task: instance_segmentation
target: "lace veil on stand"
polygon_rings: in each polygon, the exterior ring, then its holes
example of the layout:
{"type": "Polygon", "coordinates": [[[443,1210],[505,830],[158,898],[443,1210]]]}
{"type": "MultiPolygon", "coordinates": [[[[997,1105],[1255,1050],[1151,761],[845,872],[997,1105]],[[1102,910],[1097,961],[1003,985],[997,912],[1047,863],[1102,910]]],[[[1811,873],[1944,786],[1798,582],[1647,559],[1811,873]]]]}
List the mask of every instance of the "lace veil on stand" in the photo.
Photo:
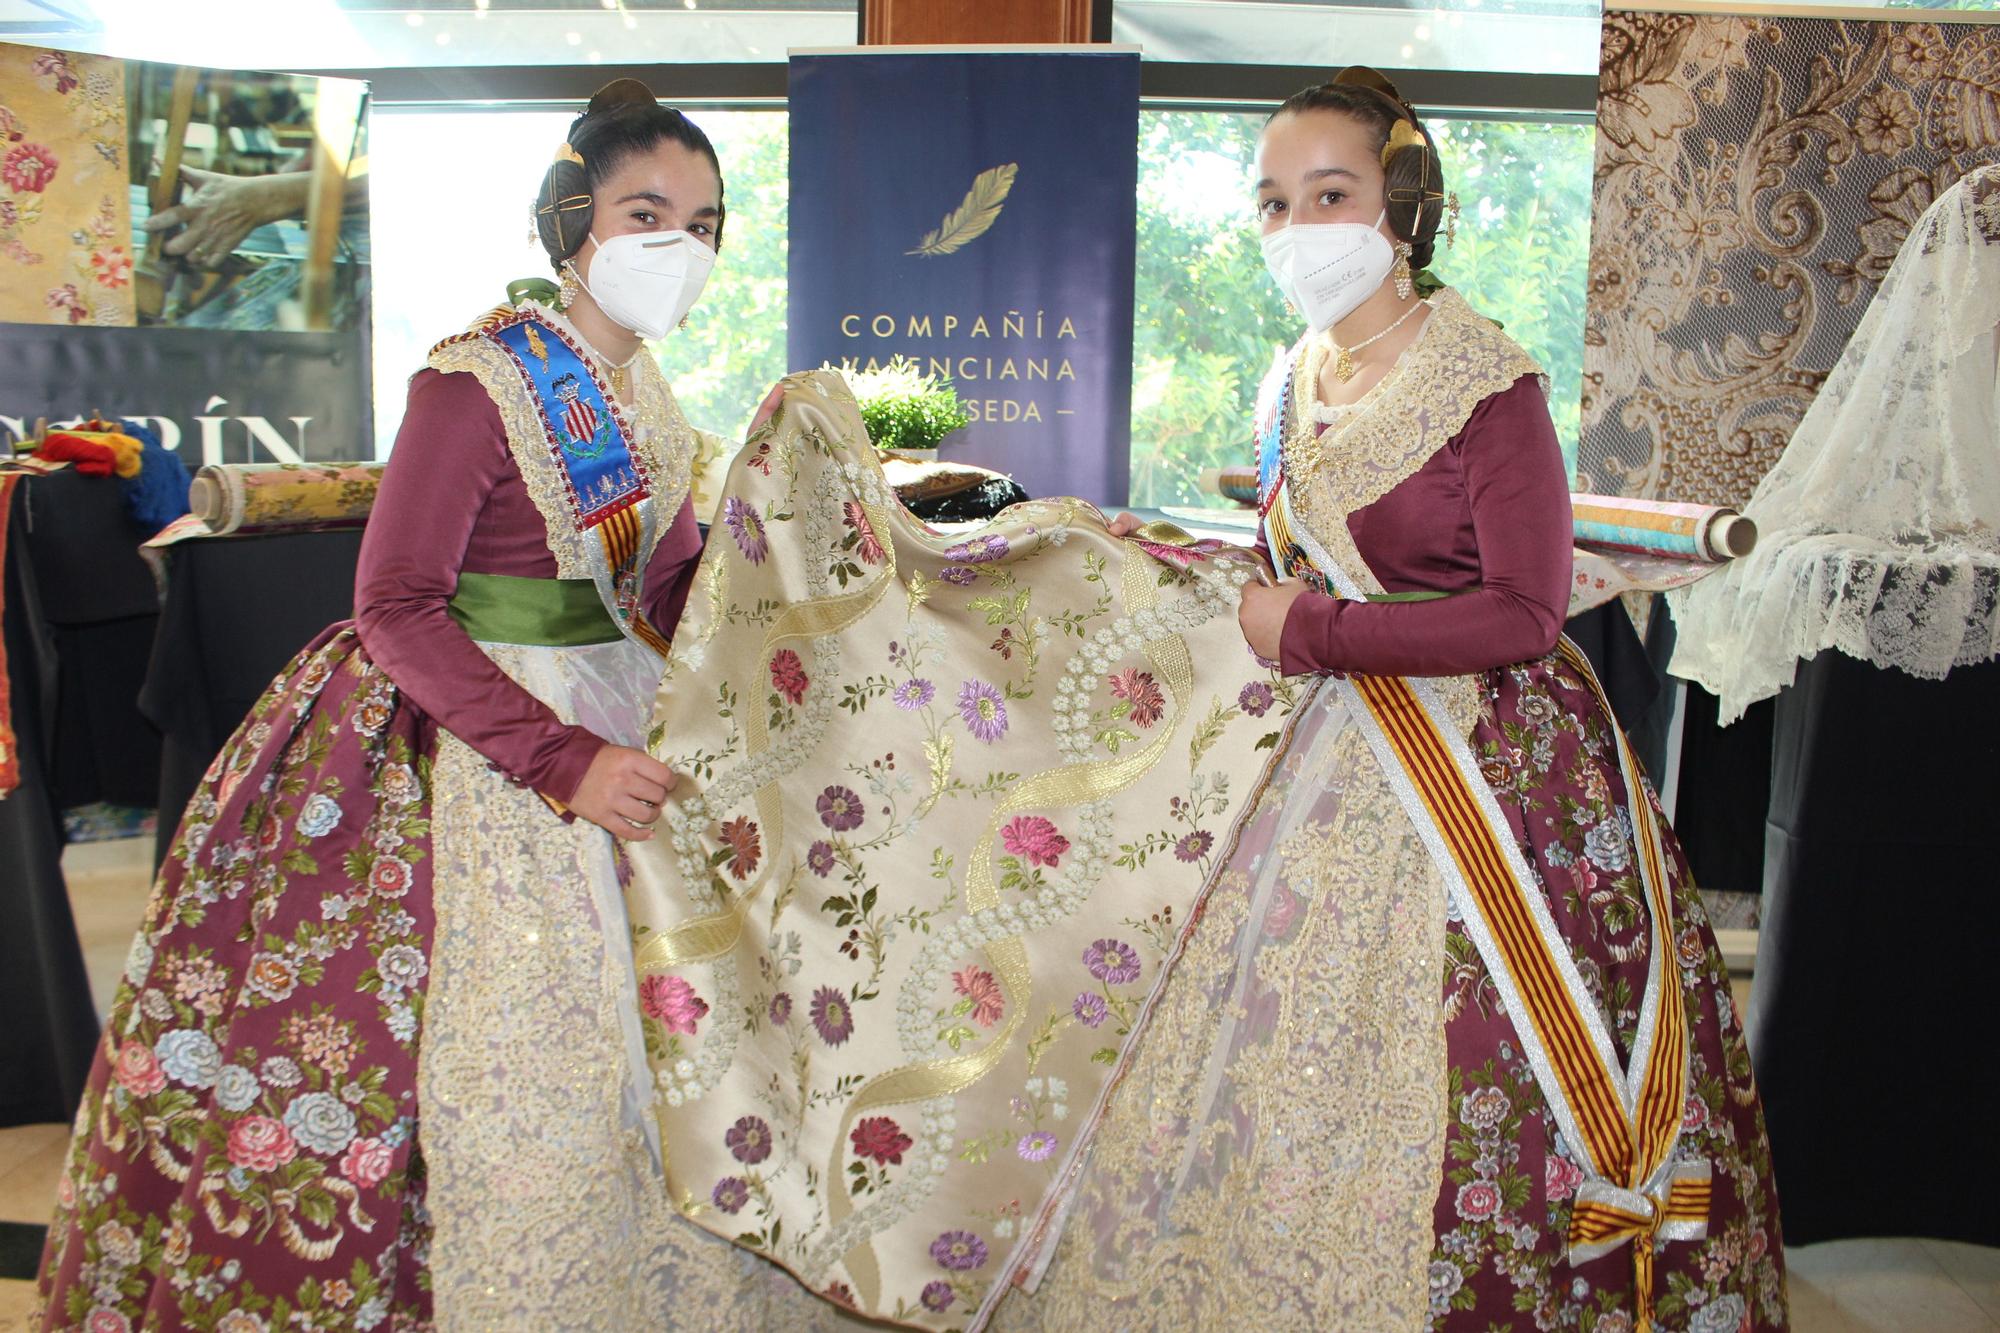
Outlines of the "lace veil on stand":
{"type": "Polygon", "coordinates": [[[1667,595],[1679,633],[1670,671],[1716,693],[1725,725],[1793,680],[1798,662],[1828,648],[1929,680],[2000,654],[2000,164],[1967,175],[1938,198],[1912,230],[1860,325],[1778,461],[1743,508],[1761,533],[1756,551],[1706,581],[1667,595]]]}

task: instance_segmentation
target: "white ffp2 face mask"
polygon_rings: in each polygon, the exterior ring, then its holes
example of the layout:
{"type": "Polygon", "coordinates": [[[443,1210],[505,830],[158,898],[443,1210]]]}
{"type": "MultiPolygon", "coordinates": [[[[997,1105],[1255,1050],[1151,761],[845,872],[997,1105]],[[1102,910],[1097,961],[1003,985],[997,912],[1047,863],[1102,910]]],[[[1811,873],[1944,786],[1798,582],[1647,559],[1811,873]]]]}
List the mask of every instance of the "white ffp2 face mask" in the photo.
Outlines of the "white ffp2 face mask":
{"type": "Polygon", "coordinates": [[[598,242],[582,282],[601,310],[616,323],[649,340],[663,338],[695,304],[714,265],[716,251],[685,231],[628,233],[598,242]]]}
{"type": "Polygon", "coordinates": [[[1281,292],[1308,323],[1313,333],[1322,333],[1344,319],[1375,293],[1390,273],[1395,263],[1395,251],[1379,229],[1387,210],[1374,226],[1355,223],[1291,224],[1264,236],[1262,243],[1267,268],[1281,292]]]}

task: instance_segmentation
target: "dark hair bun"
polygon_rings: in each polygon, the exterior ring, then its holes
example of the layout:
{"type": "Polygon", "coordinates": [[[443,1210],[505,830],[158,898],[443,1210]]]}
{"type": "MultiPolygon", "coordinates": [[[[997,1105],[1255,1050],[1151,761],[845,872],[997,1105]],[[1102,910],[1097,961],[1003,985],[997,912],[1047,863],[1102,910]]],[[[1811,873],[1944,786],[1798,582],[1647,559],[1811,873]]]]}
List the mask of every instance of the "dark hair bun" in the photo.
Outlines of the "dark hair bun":
{"type": "Polygon", "coordinates": [[[1409,107],[1392,82],[1379,71],[1370,67],[1357,65],[1344,68],[1329,81],[1334,84],[1367,88],[1385,95],[1407,111],[1409,107]]]}
{"type": "MultiPolygon", "coordinates": [[[[707,136],[677,109],[662,105],[643,81],[620,77],[597,91],[582,114],[571,123],[565,143],[547,169],[533,211],[538,237],[557,271],[578,251],[591,232],[593,191],[627,156],[648,151],[663,140],[672,140],[705,157],[721,179],[720,163],[707,136]]],[[[717,218],[713,241],[719,249],[724,218],[717,218]]]]}
{"type": "Polygon", "coordinates": [[[627,106],[651,106],[657,103],[656,97],[643,82],[630,78],[620,78],[607,84],[592,96],[585,112],[586,116],[598,114],[627,106]]]}

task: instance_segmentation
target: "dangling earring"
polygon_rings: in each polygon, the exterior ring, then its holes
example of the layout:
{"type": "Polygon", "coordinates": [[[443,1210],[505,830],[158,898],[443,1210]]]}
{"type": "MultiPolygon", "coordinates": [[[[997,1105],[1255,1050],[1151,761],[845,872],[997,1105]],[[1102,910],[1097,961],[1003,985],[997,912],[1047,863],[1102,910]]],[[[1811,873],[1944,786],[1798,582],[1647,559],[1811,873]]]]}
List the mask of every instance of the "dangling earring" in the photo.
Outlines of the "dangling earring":
{"type": "Polygon", "coordinates": [[[1454,191],[1448,197],[1446,231],[1448,249],[1454,245],[1460,214],[1460,200],[1454,191]]]}
{"type": "Polygon", "coordinates": [[[678,328],[682,331],[686,331],[689,326],[689,320],[688,316],[684,314],[678,321],[678,328]]]}
{"type": "Polygon", "coordinates": [[[1406,301],[1410,299],[1413,289],[1413,278],[1409,261],[1413,247],[1407,242],[1398,242],[1395,248],[1396,260],[1392,272],[1396,294],[1399,300],[1406,301]]]}
{"type": "Polygon", "coordinates": [[[556,300],[557,309],[566,311],[573,303],[581,290],[581,283],[573,263],[565,261],[563,265],[561,283],[556,300]]]}

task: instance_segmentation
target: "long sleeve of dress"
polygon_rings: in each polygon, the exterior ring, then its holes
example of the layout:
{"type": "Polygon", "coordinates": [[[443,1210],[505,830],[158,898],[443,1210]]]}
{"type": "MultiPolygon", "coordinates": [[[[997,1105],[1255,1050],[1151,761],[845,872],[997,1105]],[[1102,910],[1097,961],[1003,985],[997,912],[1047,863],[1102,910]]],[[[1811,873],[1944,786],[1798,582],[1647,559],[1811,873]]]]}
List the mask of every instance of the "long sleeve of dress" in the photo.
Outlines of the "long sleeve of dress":
{"type": "Polygon", "coordinates": [[[1539,387],[1531,376],[1481,402],[1459,434],[1421,472],[1350,520],[1359,551],[1388,591],[1451,590],[1457,595],[1427,602],[1371,603],[1304,593],[1291,605],[1281,638],[1281,662],[1286,673],[1341,671],[1421,676],[1466,674],[1539,657],[1552,649],[1562,629],[1572,565],[1573,529],[1562,453],[1539,387]]]}
{"type": "MultiPolygon", "coordinates": [[[[520,487],[496,408],[473,376],[422,371],[411,383],[409,405],[363,539],[356,581],[356,620],[368,654],[426,714],[506,772],[551,797],[569,801],[604,740],[585,728],[570,725],[503,672],[450,616],[445,606],[455,591],[482,511],[504,482],[520,487]]],[[[509,545],[531,541],[541,560],[522,550],[484,572],[554,575],[539,517],[509,545]]]]}
{"type": "Polygon", "coordinates": [[[670,640],[685,606],[702,551],[702,541],[692,502],[685,499],[667,531],[659,539],[647,568],[643,594],[644,612],[649,623],[670,640]]]}

